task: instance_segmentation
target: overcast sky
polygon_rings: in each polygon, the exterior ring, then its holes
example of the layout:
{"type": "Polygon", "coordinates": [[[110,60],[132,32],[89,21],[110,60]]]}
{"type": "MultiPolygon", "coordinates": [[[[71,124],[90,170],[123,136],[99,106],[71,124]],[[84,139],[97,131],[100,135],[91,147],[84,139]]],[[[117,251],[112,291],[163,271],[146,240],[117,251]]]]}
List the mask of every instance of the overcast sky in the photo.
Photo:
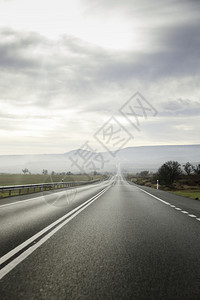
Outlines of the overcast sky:
{"type": "Polygon", "coordinates": [[[125,0],[121,1],[117,0],[72,0],[0,0],[0,118],[1,154],[62,153],[81,147],[86,141],[90,141],[90,145],[96,149],[103,150],[94,135],[113,115],[134,138],[129,140],[125,146],[161,145],[174,144],[199,144],[200,121],[199,123],[200,107],[200,0],[125,0]],[[130,122],[120,114],[119,110],[133,94],[139,91],[157,112],[156,116],[149,116],[141,122],[140,131],[135,130],[130,122]]]}

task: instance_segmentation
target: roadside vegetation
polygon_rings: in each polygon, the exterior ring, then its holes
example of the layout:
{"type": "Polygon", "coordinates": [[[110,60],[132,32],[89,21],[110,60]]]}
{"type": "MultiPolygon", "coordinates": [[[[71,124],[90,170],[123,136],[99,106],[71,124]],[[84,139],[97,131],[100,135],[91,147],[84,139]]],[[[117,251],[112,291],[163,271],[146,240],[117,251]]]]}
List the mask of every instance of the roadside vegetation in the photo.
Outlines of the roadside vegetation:
{"type": "MultiPolygon", "coordinates": [[[[65,182],[70,182],[74,183],[82,181],[88,181],[100,179],[101,180],[108,178],[108,175],[104,174],[99,174],[96,172],[87,175],[85,174],[72,174],[71,172],[65,173],[66,172],[58,173],[53,172],[53,174],[49,175],[48,176],[48,172],[42,172],[42,174],[32,174],[25,172],[22,173],[24,174],[0,174],[0,187],[6,186],[25,185],[31,184],[54,183],[61,183],[55,188],[62,188],[62,183],[65,182]]],[[[30,187],[32,188],[25,188],[21,189],[20,193],[21,195],[29,193],[45,191],[52,189],[50,187],[40,188],[35,187],[37,188],[30,187]]],[[[9,191],[0,191],[0,198],[4,198],[9,196],[9,191]]],[[[11,193],[12,196],[19,195],[19,189],[15,190],[14,189],[11,193]]],[[[67,187],[69,186],[68,184],[67,187]]]]}
{"type": "Polygon", "coordinates": [[[182,166],[176,161],[168,161],[163,164],[158,170],[157,172],[153,174],[146,170],[136,174],[127,174],[126,179],[137,184],[154,188],[157,188],[157,179],[159,184],[159,189],[167,191],[186,197],[198,200],[200,200],[200,163],[194,166],[188,162],[182,166]]]}

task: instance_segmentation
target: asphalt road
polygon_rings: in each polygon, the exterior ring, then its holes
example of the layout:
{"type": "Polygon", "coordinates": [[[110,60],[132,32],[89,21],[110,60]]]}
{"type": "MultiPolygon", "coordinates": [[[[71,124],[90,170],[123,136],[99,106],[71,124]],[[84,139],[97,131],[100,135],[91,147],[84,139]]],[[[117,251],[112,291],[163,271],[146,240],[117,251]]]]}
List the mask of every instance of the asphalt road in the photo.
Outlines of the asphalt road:
{"type": "Polygon", "coordinates": [[[0,206],[0,247],[2,268],[0,272],[0,299],[167,299],[200,299],[200,202],[188,199],[165,192],[148,188],[139,188],[124,181],[119,176],[112,180],[98,185],[78,188],[76,192],[70,196],[64,192],[34,199],[0,206]]]}

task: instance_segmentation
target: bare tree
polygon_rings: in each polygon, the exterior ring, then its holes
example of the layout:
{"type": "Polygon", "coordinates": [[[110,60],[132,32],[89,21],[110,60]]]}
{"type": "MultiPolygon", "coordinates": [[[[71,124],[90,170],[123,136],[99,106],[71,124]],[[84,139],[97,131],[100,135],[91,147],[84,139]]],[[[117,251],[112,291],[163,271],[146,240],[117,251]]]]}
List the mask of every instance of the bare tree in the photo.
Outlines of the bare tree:
{"type": "Polygon", "coordinates": [[[188,175],[190,175],[193,171],[194,166],[190,163],[188,161],[184,166],[183,164],[184,170],[187,174],[188,175]]]}
{"type": "Polygon", "coordinates": [[[24,174],[29,173],[29,171],[26,167],[25,169],[22,169],[22,171],[24,174]]]}
{"type": "Polygon", "coordinates": [[[193,170],[195,174],[200,174],[200,164],[199,164],[195,166],[193,166],[193,170]]]}
{"type": "Polygon", "coordinates": [[[48,174],[48,170],[44,169],[43,169],[42,173],[43,175],[47,175],[48,174]]]}

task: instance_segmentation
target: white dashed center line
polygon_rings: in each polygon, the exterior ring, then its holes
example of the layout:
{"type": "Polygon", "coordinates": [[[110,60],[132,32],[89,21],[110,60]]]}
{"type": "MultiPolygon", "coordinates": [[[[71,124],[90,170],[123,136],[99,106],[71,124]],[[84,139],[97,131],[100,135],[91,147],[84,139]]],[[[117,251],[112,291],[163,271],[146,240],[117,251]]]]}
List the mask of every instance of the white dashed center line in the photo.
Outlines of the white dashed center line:
{"type": "Polygon", "coordinates": [[[197,216],[192,214],[187,215],[193,218],[197,218],[197,216]]]}

